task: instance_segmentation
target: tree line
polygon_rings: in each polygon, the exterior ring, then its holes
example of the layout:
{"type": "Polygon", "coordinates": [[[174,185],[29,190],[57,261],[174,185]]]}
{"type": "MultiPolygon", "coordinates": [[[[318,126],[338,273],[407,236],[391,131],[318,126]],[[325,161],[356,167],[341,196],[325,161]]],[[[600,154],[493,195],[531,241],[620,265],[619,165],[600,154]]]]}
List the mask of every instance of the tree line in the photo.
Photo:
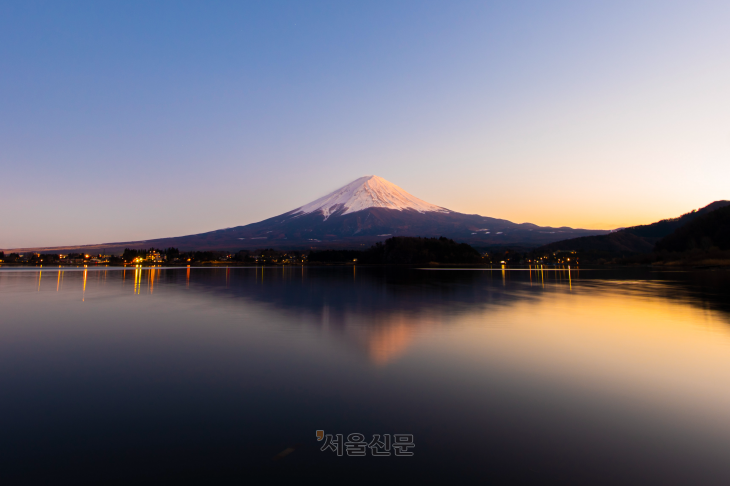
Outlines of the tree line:
{"type": "Polygon", "coordinates": [[[448,238],[392,237],[383,242],[379,242],[366,250],[333,250],[311,251],[308,257],[308,262],[332,263],[355,262],[369,264],[426,264],[431,262],[438,263],[483,263],[484,259],[481,253],[466,243],[457,243],[448,238]]]}

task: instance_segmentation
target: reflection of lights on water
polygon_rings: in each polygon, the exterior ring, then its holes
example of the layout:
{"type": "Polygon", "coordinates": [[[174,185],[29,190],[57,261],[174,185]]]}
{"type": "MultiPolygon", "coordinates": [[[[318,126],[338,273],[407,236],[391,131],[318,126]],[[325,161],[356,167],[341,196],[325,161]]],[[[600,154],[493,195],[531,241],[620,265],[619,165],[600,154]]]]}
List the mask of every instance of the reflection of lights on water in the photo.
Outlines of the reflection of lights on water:
{"type": "Polygon", "coordinates": [[[134,294],[138,294],[140,293],[141,283],[141,274],[142,270],[140,265],[136,265],[135,268],[134,284],[134,288],[133,292],[134,294]]]}
{"type": "Polygon", "coordinates": [[[85,301],[85,291],[87,279],[87,272],[86,265],[83,272],[83,281],[82,298],[82,302],[85,301]]]}
{"type": "Polygon", "coordinates": [[[568,273],[569,285],[571,292],[572,290],[572,282],[570,270],[571,270],[569,265],[568,268],[568,273]]]}

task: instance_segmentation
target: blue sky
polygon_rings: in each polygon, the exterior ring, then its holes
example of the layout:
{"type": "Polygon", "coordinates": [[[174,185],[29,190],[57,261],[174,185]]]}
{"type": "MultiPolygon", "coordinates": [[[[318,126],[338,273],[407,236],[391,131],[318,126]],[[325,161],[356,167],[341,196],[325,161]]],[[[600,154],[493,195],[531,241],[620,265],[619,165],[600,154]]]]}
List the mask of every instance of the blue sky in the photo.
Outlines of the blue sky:
{"type": "Polygon", "coordinates": [[[545,225],[606,228],[649,222],[681,213],[730,196],[730,2],[339,2],[1,2],[0,8],[0,247],[96,243],[182,235],[250,223],[293,209],[363,175],[378,174],[428,202],[459,211],[545,225]]]}

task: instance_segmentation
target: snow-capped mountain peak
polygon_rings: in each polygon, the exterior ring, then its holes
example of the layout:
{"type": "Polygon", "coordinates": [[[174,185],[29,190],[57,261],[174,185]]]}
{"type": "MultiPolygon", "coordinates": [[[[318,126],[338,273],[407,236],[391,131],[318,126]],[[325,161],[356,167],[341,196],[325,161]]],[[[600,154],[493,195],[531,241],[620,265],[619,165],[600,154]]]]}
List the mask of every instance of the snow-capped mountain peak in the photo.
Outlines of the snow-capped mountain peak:
{"type": "Polygon", "coordinates": [[[372,175],[362,177],[325,196],[295,210],[293,214],[308,214],[321,210],[326,220],[334,212],[344,209],[342,215],[373,207],[400,210],[411,209],[421,213],[428,212],[442,212],[446,213],[450,211],[417,198],[394,184],[378,176],[372,175]]]}

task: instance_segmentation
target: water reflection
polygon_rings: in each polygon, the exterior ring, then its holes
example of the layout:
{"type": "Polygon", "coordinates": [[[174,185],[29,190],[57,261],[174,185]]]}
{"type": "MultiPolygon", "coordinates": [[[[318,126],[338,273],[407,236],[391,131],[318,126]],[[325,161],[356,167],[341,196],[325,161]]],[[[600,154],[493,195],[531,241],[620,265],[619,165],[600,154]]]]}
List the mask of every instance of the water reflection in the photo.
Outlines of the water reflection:
{"type": "MultiPolygon", "coordinates": [[[[619,309],[628,307],[631,315],[656,321],[664,318],[664,311],[671,302],[700,309],[700,314],[686,315],[685,323],[721,323],[722,330],[729,321],[730,305],[726,297],[730,288],[728,274],[720,272],[669,272],[584,270],[582,274],[572,268],[547,269],[542,266],[529,268],[525,271],[469,269],[390,269],[386,270],[303,267],[210,269],[187,266],[184,270],[185,288],[204,293],[206,299],[218,300],[223,305],[234,305],[239,298],[244,303],[257,302],[300,322],[305,326],[319,327],[325,334],[348,343],[377,364],[383,364],[402,354],[418,336],[444,325],[452,325],[466,314],[483,316],[486,324],[494,322],[495,313],[503,306],[535,306],[546,300],[571,303],[570,314],[616,315],[619,309]],[[563,295],[575,292],[579,298],[571,299],[563,295]],[[534,286],[536,276],[540,285],[534,286]]],[[[135,266],[133,294],[142,295],[143,280],[147,282],[145,294],[152,296],[161,281],[168,286],[160,291],[174,292],[180,275],[180,270],[135,266]]],[[[81,271],[82,301],[86,300],[89,272],[97,276],[96,292],[107,279],[108,269],[85,269],[81,271]]],[[[65,273],[78,274],[72,270],[58,270],[55,275],[56,292],[60,292],[65,273]]],[[[127,277],[125,269],[112,274],[122,288],[127,277]]],[[[37,291],[41,292],[41,281],[49,275],[39,268],[36,272],[37,291]]],[[[7,279],[11,272],[0,272],[0,279],[7,279]]]]}
{"type": "MultiPolygon", "coordinates": [[[[690,334],[698,323],[712,322],[716,330],[728,331],[728,310],[724,293],[719,289],[713,292],[697,288],[694,274],[670,274],[648,275],[652,280],[639,279],[637,274],[625,273],[618,280],[612,273],[599,271],[581,276],[569,268],[549,272],[542,268],[522,273],[500,269],[498,281],[494,272],[455,270],[433,272],[408,270],[376,272],[361,269],[359,278],[348,282],[346,271],[310,269],[301,269],[301,279],[297,281],[286,271],[255,268],[252,283],[246,270],[238,270],[232,283],[227,269],[224,290],[215,270],[199,270],[194,287],[216,299],[240,299],[265,304],[308,326],[318,327],[328,336],[346,343],[376,364],[384,364],[401,355],[417,339],[444,325],[456,325],[468,315],[474,316],[487,326],[501,325],[500,309],[507,307],[529,308],[531,313],[540,308],[564,309],[566,318],[577,315],[597,325],[610,316],[623,322],[635,321],[634,329],[652,322],[664,322],[673,315],[665,310],[678,307],[683,325],[690,326],[690,334]],[[540,287],[532,287],[533,272],[540,275],[540,287]]],[[[560,321],[561,317],[553,312],[549,318],[560,321]]]]}
{"type": "Polygon", "coordinates": [[[726,272],[669,272],[530,268],[525,271],[466,269],[428,270],[365,267],[187,268],[161,268],[0,271],[0,389],[4,390],[0,419],[0,471],[14,470],[17,478],[57,461],[71,463],[85,457],[100,459],[138,473],[143,462],[159,477],[172,469],[188,472],[191,463],[218,481],[223,470],[237,480],[256,470],[269,477],[279,470],[265,469],[273,456],[290,445],[307,442],[315,429],[365,433],[407,431],[416,434],[418,453],[412,462],[362,466],[320,454],[315,447],[299,449],[281,463],[301,466],[287,478],[338,470],[375,480],[373,470],[401,480],[483,482],[668,483],[679,482],[724,483],[730,479],[725,453],[730,443],[730,361],[730,274],[726,272]]]}
{"type": "Polygon", "coordinates": [[[134,283],[134,291],[135,295],[140,293],[141,284],[141,280],[142,270],[141,266],[135,266],[134,283]]]}

